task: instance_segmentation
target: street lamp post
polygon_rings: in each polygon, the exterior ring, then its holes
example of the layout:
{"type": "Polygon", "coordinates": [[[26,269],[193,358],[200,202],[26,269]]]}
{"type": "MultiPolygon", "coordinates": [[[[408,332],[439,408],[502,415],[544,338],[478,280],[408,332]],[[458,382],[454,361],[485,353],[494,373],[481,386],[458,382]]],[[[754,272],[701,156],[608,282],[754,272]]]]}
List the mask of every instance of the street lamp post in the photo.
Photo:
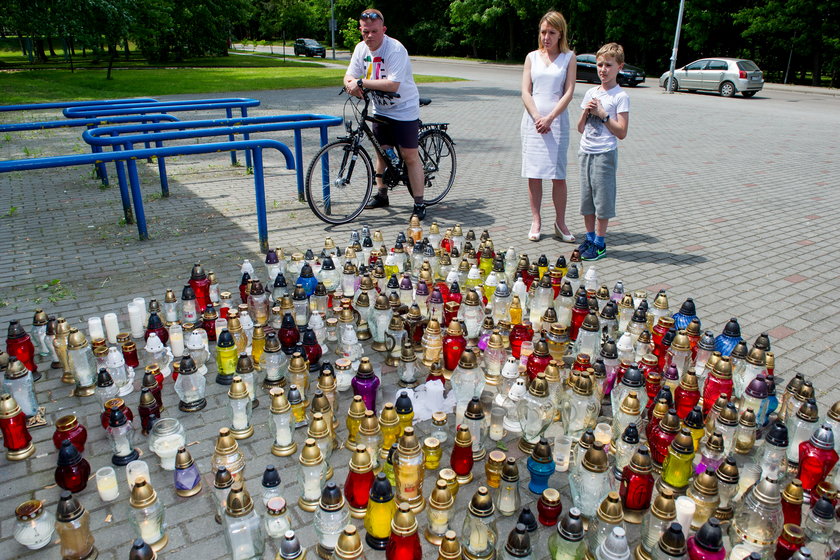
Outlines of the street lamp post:
{"type": "Polygon", "coordinates": [[[668,92],[672,94],[674,91],[674,75],[681,29],[684,10],[685,0],[680,0],[680,4],[677,25],[675,33],[675,38],[670,63],[668,86],[668,92]]]}
{"type": "Polygon", "coordinates": [[[330,9],[331,7],[330,18],[331,41],[332,49],[332,57],[334,61],[336,59],[335,48],[335,30],[336,24],[334,14],[334,0],[330,0],[330,9]]]}

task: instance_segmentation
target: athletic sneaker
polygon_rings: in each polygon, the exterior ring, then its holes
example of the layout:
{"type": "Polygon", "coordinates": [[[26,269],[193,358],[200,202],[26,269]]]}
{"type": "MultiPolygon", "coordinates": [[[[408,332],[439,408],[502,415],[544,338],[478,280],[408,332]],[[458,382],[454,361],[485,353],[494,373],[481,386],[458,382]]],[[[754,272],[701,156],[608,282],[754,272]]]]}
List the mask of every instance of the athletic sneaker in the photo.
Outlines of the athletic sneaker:
{"type": "Polygon", "coordinates": [[[592,261],[597,260],[605,256],[606,252],[606,245],[598,245],[593,242],[589,242],[588,246],[581,253],[581,259],[584,261],[592,261]]]}
{"type": "Polygon", "coordinates": [[[581,254],[585,252],[590,244],[592,244],[592,241],[587,238],[584,238],[583,242],[579,245],[577,249],[581,254]]]}
{"type": "Polygon", "coordinates": [[[413,214],[417,216],[418,219],[422,221],[426,215],[426,211],[427,207],[425,203],[419,204],[415,203],[413,209],[413,214]]]}
{"type": "Polygon", "coordinates": [[[366,209],[384,208],[389,206],[389,199],[387,194],[382,195],[378,192],[369,199],[369,200],[365,206],[366,209]]]}

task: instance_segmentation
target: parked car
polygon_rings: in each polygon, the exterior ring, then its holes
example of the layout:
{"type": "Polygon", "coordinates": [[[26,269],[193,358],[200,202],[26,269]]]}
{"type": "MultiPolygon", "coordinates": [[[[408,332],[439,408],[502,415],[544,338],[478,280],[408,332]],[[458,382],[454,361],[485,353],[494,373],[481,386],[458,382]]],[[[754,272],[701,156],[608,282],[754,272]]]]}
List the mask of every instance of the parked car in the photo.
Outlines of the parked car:
{"type": "Polygon", "coordinates": [[[326,49],[316,40],[305,38],[299,38],[295,40],[294,47],[294,52],[295,56],[300,55],[325,58],[326,54],[326,49]]]}
{"type": "MultiPolygon", "coordinates": [[[[577,80],[592,83],[600,83],[600,79],[597,73],[596,58],[595,54],[581,54],[576,56],[577,76],[577,80]]],[[[645,81],[646,74],[641,68],[625,63],[617,78],[618,85],[633,87],[645,81]]]]}
{"type": "MultiPolygon", "coordinates": [[[[739,92],[745,97],[752,97],[763,88],[764,82],[762,72],[752,60],[720,57],[722,58],[706,58],[695,61],[674,71],[674,91],[682,90],[693,92],[698,90],[711,91],[717,91],[724,97],[731,97],[739,92]]],[[[668,89],[669,72],[664,72],[659,80],[660,87],[668,89]]]]}

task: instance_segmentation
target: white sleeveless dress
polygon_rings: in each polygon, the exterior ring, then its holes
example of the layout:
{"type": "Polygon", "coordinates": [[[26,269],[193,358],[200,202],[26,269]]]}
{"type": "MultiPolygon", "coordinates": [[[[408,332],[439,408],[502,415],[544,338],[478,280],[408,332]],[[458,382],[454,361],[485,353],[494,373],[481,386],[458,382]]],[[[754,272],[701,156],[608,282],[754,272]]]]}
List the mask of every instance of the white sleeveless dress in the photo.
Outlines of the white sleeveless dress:
{"type": "MultiPolygon", "coordinates": [[[[536,131],[534,120],[525,110],[521,122],[522,156],[522,176],[526,178],[545,179],[565,179],[569,138],[569,122],[568,111],[564,110],[552,123],[550,131],[545,134],[540,134],[536,131]]],[[[538,50],[528,54],[531,64],[532,97],[540,114],[545,115],[550,112],[564,93],[568,63],[573,59],[573,51],[568,51],[557,56],[548,66],[538,50]]]]}

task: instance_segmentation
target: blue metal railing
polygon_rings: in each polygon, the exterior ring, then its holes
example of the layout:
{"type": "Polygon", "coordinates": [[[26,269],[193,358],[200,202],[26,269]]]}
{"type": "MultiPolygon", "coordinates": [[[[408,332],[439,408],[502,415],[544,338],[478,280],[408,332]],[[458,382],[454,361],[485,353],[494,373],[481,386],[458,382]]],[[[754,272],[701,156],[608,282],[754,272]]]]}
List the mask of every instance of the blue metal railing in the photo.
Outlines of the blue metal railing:
{"type": "Polygon", "coordinates": [[[15,160],[0,161],[0,173],[93,164],[99,162],[126,161],[129,175],[133,175],[133,182],[138,187],[131,192],[137,220],[138,233],[141,240],[149,239],[136,165],[136,160],[146,158],[221,152],[235,150],[246,150],[253,153],[254,169],[254,181],[259,240],[261,251],[266,252],[269,247],[266,209],[263,158],[262,150],[268,148],[275,149],[283,153],[287,170],[295,169],[294,156],[289,148],[283,142],[267,139],[258,139],[214,143],[104,152],[100,154],[84,154],[15,160]]]}
{"type": "MultiPolygon", "coordinates": [[[[296,165],[296,176],[299,201],[304,201],[303,156],[301,130],[309,128],[318,128],[320,132],[320,141],[322,146],[328,142],[328,127],[338,126],[343,122],[341,117],[316,114],[294,114],[288,115],[195,121],[182,121],[175,123],[164,123],[111,126],[85,131],[82,136],[85,141],[94,146],[111,146],[115,149],[132,149],[136,143],[154,141],[159,147],[163,141],[228,135],[229,139],[240,133],[247,139],[248,133],[285,131],[290,130],[294,131],[294,146],[296,165]]],[[[161,185],[161,192],[164,197],[169,195],[168,181],[163,157],[159,157],[158,162],[161,185]]],[[[117,172],[120,177],[120,163],[117,163],[117,172]]]]}

